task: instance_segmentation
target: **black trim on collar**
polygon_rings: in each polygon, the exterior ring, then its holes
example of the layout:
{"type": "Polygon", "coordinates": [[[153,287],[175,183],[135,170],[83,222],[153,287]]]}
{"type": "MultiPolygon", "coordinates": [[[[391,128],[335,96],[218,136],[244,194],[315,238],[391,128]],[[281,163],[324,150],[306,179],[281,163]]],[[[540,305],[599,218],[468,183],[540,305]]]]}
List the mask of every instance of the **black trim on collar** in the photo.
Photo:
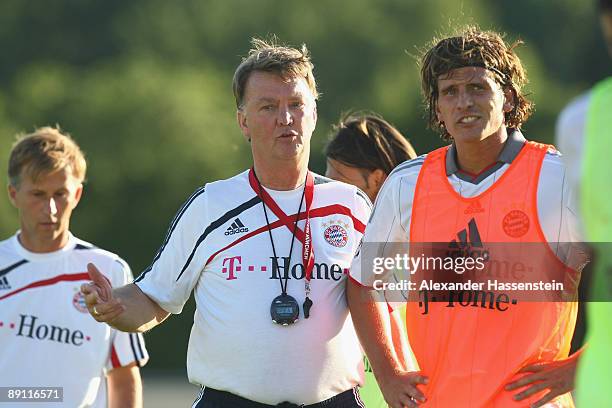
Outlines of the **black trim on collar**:
{"type": "Polygon", "coordinates": [[[317,174],[313,173],[314,179],[314,185],[324,184],[335,181],[331,179],[317,174]]]}
{"type": "MultiPolygon", "coordinates": [[[[498,157],[498,162],[506,164],[511,164],[523,147],[526,142],[525,138],[519,130],[515,129],[508,129],[508,137],[501,152],[498,157]]],[[[459,170],[457,162],[455,144],[453,143],[448,150],[446,156],[446,175],[450,176],[458,173],[459,170]]],[[[491,174],[490,171],[493,170],[493,172],[499,168],[496,166],[490,167],[492,168],[483,173],[488,173],[487,176],[491,174]]],[[[481,175],[478,175],[477,179],[480,179],[481,175]]],[[[474,182],[473,180],[465,180],[467,181],[474,182]]]]}
{"type": "Polygon", "coordinates": [[[470,183],[476,185],[482,182],[482,181],[506,164],[500,161],[494,165],[477,175],[475,178],[466,173],[459,171],[455,174],[456,177],[462,180],[470,183]]]}

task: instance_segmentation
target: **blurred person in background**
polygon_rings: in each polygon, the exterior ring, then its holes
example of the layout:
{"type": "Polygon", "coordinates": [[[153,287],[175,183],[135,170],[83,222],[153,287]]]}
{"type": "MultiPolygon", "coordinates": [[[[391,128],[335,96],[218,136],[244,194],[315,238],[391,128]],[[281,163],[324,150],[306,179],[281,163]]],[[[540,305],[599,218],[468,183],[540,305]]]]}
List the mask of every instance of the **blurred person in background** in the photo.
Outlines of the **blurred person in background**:
{"type": "Polygon", "coordinates": [[[94,284],[82,286],[91,315],[123,331],[146,331],[159,324],[171,313],[179,313],[193,290],[197,307],[188,347],[187,366],[190,381],[203,387],[193,406],[201,408],[241,408],[274,406],[293,407],[350,408],[363,406],[357,388],[363,381],[362,353],[348,312],[345,294],[346,273],[362,236],[371,208],[370,200],[355,187],[319,176],[308,170],[311,137],[317,121],[317,92],[312,63],[306,47],[291,48],[254,38],[252,49],[235,71],[233,84],[238,124],[252,151],[253,167],[229,179],[206,184],[192,195],[178,212],[154,261],[132,284],[113,289],[92,264],[89,269],[94,284]]]}
{"type": "MultiPolygon", "coordinates": [[[[539,406],[572,407],[571,391],[578,353],[568,357],[576,316],[575,289],[584,260],[578,260],[571,251],[561,251],[558,242],[580,242],[580,236],[562,161],[555,148],[526,140],[519,128],[530,116],[532,105],[521,91],[528,79],[514,48],[521,43],[507,44],[499,33],[468,26],[453,36],[434,41],[421,60],[421,83],[431,126],[452,144],[396,167],[380,191],[363,240],[363,245],[350,270],[351,278],[347,293],[356,329],[387,401],[392,408],[411,407],[510,407],[539,406]],[[485,266],[487,274],[496,262],[520,262],[529,273],[516,275],[520,282],[547,277],[549,272],[569,286],[550,301],[546,299],[553,293],[542,292],[541,297],[499,304],[484,299],[511,299],[518,294],[492,289],[481,302],[453,303],[451,290],[441,290],[438,301],[424,290],[418,292],[419,299],[407,302],[406,325],[410,345],[421,372],[406,371],[399,363],[384,327],[385,304],[374,299],[372,268],[361,258],[370,242],[383,256],[387,245],[400,242],[411,256],[419,256],[419,248],[438,243],[444,252],[486,250],[485,266]],[[535,257],[522,256],[511,243],[530,250],[544,249],[535,257]],[[570,301],[560,296],[569,291],[570,301]]],[[[448,274],[449,279],[477,276],[451,269],[448,274]]]]}
{"type": "MultiPolygon", "coordinates": [[[[120,332],[90,319],[79,285],[90,278],[83,272],[92,260],[105,270],[104,278],[114,285],[124,285],[132,279],[130,268],[121,258],[73,236],[69,229],[72,213],[82,197],[86,168],[85,158],[74,140],[56,128],[44,127],[17,140],[10,154],[8,173],[8,196],[19,215],[20,230],[0,244],[0,385],[21,389],[25,387],[61,387],[63,391],[62,407],[142,407],[142,387],[139,367],[147,363],[148,357],[141,335],[120,332]]],[[[47,402],[53,402],[57,394],[53,394],[47,402]]],[[[40,406],[36,401],[30,400],[33,406],[40,406]]]]}
{"type": "MultiPolygon", "coordinates": [[[[578,207],[584,228],[586,241],[592,243],[595,252],[594,273],[588,289],[591,301],[587,303],[587,345],[578,367],[576,390],[578,407],[595,407],[612,406],[612,354],[610,350],[612,343],[612,252],[610,248],[612,241],[612,206],[609,201],[612,196],[612,185],[609,176],[611,170],[610,161],[612,154],[612,77],[608,77],[598,83],[588,92],[570,103],[561,113],[557,122],[556,137],[568,170],[568,179],[573,188],[580,193],[578,207]]],[[[612,0],[598,0],[598,8],[601,26],[610,57],[612,57],[612,0]]]]}
{"type": "MultiPolygon", "coordinates": [[[[326,177],[354,185],[366,193],[373,202],[387,177],[395,167],[404,162],[416,158],[415,150],[406,138],[392,125],[375,113],[353,113],[344,116],[334,128],[332,136],[325,150],[327,161],[326,177]]],[[[390,304],[391,334],[396,352],[405,369],[411,368],[412,359],[405,333],[405,305],[393,310],[390,304]]],[[[365,374],[365,384],[360,389],[360,394],[366,407],[370,408],[387,407],[370,365],[364,356],[365,374]]]]}
{"type": "Polygon", "coordinates": [[[353,113],[345,116],[334,129],[333,135],[326,148],[325,153],[327,160],[326,176],[333,179],[355,185],[367,194],[373,203],[383,183],[394,168],[405,161],[416,158],[415,150],[405,137],[394,127],[377,114],[371,113],[353,113]]]}

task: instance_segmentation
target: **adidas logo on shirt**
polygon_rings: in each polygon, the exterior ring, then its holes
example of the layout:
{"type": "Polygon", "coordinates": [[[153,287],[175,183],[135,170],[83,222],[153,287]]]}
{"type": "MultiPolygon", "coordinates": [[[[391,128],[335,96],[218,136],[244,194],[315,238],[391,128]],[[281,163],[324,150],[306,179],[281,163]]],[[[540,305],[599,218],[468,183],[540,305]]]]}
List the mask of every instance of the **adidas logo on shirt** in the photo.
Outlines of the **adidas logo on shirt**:
{"type": "Polygon", "coordinates": [[[248,232],[249,230],[240,220],[239,218],[236,218],[233,222],[227,229],[225,232],[226,237],[227,236],[232,235],[240,233],[248,232]]]}
{"type": "Polygon", "coordinates": [[[472,247],[483,247],[478,227],[474,218],[472,218],[468,224],[468,228],[462,230],[457,233],[457,237],[459,240],[459,242],[455,239],[449,243],[449,248],[454,249],[472,247]]]}
{"type": "Polygon", "coordinates": [[[485,211],[483,207],[481,205],[479,201],[474,201],[476,202],[472,202],[464,212],[464,214],[468,215],[470,214],[481,213],[485,211]]]}
{"type": "Polygon", "coordinates": [[[7,277],[0,277],[0,290],[6,290],[11,289],[11,287],[7,279],[7,277]]]}
{"type": "Polygon", "coordinates": [[[489,252],[485,247],[481,239],[480,233],[475,219],[473,218],[469,221],[467,229],[463,229],[456,234],[458,239],[453,239],[448,245],[448,249],[447,256],[456,257],[482,257],[487,261],[489,258],[489,252]]]}

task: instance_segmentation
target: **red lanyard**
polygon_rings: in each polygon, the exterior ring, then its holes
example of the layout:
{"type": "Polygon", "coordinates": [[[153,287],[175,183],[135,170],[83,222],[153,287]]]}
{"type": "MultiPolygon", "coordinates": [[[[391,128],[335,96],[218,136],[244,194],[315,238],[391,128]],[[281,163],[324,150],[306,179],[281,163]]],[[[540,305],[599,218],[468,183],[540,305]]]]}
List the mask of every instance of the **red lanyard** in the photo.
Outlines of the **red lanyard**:
{"type": "Polygon", "coordinates": [[[296,221],[292,221],[278,205],[265,189],[260,189],[254,170],[251,168],[249,172],[249,182],[251,187],[264,203],[291,232],[295,231],[295,236],[303,244],[302,253],[302,260],[305,271],[305,282],[306,298],[310,293],[310,282],[314,265],[314,252],[312,247],[311,230],[309,220],[310,211],[314,194],[314,177],[310,171],[307,172],[304,194],[306,203],[305,213],[305,227],[303,232],[297,225],[298,216],[296,213],[296,221]]]}

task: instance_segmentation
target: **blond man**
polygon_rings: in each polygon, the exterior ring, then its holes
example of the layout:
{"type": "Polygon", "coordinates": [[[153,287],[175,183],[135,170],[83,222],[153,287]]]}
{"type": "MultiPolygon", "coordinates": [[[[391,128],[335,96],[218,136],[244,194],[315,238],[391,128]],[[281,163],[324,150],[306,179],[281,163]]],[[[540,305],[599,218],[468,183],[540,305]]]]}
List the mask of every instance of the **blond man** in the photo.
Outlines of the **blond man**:
{"type": "Polygon", "coordinates": [[[84,285],[88,307],[94,317],[124,331],[145,331],[160,323],[171,313],[179,313],[193,290],[197,306],[189,344],[187,365],[190,381],[204,387],[195,404],[198,408],[283,406],[288,407],[362,407],[356,387],[362,382],[363,372],[360,348],[349,317],[344,293],[346,274],[370,213],[370,203],[367,197],[353,186],[332,181],[308,171],[310,140],[317,120],[317,92],[307,47],[297,49],[254,40],[253,48],[234,73],[234,87],[238,124],[252,151],[253,167],[229,179],[210,183],[196,191],[179,211],[153,263],[132,284],[112,290],[106,281],[98,278],[97,267],[90,268],[95,285],[84,285]]]}
{"type": "Polygon", "coordinates": [[[18,211],[20,230],[0,244],[0,367],[0,385],[9,387],[6,397],[34,405],[41,398],[73,407],[142,407],[142,389],[139,369],[148,359],[142,336],[122,333],[90,319],[79,285],[90,279],[85,271],[88,262],[93,259],[105,268],[105,278],[116,285],[125,283],[131,279],[130,267],[116,255],[98,248],[73,236],[69,229],[72,213],[82,197],[86,163],[83,153],[72,139],[55,128],[45,127],[18,139],[10,154],[8,173],[8,193],[10,201],[18,211]]]}

